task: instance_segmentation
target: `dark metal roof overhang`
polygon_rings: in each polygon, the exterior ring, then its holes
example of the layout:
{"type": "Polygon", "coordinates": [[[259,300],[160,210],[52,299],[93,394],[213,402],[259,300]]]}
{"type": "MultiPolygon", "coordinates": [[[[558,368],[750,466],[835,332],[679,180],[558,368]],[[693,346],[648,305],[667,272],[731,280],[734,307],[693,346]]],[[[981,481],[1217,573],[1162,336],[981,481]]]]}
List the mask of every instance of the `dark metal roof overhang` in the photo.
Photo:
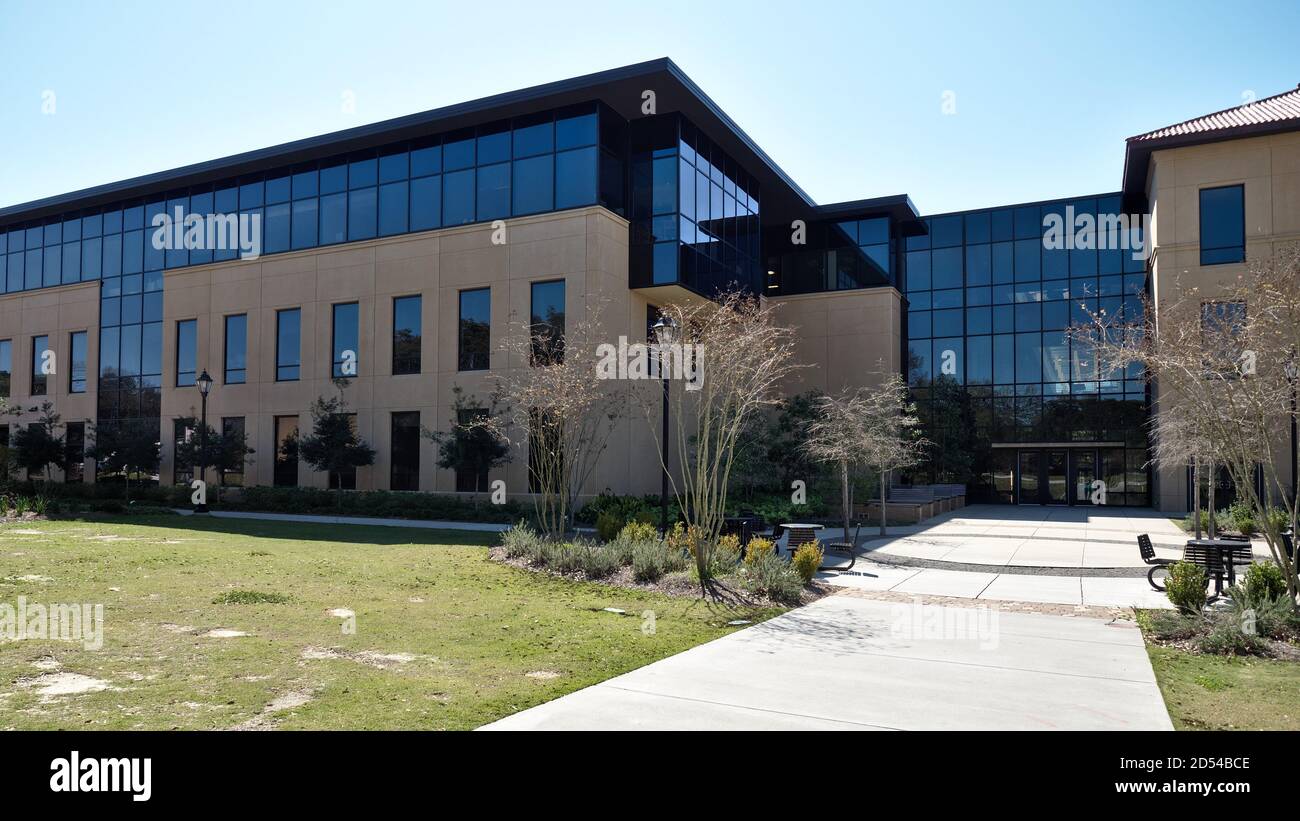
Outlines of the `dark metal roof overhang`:
{"type": "Polygon", "coordinates": [[[817,207],[810,197],[668,58],[659,59],[542,85],[318,136],[37,200],[0,209],[0,225],[48,217],[63,212],[97,207],[121,200],[163,194],[172,190],[336,155],[585,102],[600,100],[626,119],[632,120],[643,116],[643,91],[654,91],[657,113],[680,112],[759,181],[763,219],[789,220],[817,207]]]}

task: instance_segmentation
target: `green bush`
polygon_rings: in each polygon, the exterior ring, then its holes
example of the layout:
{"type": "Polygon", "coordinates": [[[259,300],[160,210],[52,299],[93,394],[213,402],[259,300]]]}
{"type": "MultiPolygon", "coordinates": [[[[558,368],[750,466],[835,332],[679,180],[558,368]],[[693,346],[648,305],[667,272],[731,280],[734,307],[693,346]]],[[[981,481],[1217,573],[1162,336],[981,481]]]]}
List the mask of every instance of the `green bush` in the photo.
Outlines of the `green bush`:
{"type": "MultiPolygon", "coordinates": [[[[1227,511],[1220,511],[1215,517],[1216,528],[1220,531],[1230,530],[1231,522],[1227,511]]],[[[1195,514],[1189,513],[1184,518],[1182,525],[1183,529],[1188,532],[1194,532],[1196,528],[1195,525],[1195,514]]],[[[1201,531],[1209,531],[1210,515],[1209,510],[1200,510],[1201,531]]]]}
{"type": "Polygon", "coordinates": [[[742,582],[750,592],[766,596],[774,601],[786,604],[796,604],[800,601],[803,585],[801,578],[788,562],[773,554],[765,554],[762,558],[744,566],[741,571],[742,582]]]}
{"type": "Polygon", "coordinates": [[[541,538],[525,521],[521,521],[502,534],[502,543],[507,557],[512,559],[525,558],[532,560],[540,555],[540,548],[541,538]]]}
{"type": "MultiPolygon", "coordinates": [[[[620,522],[641,521],[652,522],[656,520],[659,503],[658,497],[623,496],[606,493],[595,497],[586,503],[575,515],[575,521],[580,524],[595,525],[603,513],[610,513],[619,518],[620,522]]],[[[675,520],[674,511],[670,509],[670,520],[675,520]]]]}
{"type": "Polygon", "coordinates": [[[1234,617],[1233,612],[1219,613],[1210,623],[1210,629],[1197,639],[1196,646],[1199,652],[1222,655],[1264,655],[1267,651],[1267,643],[1258,635],[1245,632],[1240,621],[1234,617]]]}
{"type": "Polygon", "coordinates": [[[619,533],[619,538],[634,542],[643,541],[658,540],[659,536],[657,528],[653,524],[637,521],[633,521],[626,524],[619,533]]]}
{"type": "Polygon", "coordinates": [[[624,518],[615,511],[610,510],[601,513],[597,518],[595,527],[596,527],[597,534],[602,541],[609,541],[615,538],[624,526],[624,518]]]}
{"type": "Polygon", "coordinates": [[[1164,641],[1181,641],[1191,638],[1200,632],[1205,622],[1198,617],[1186,615],[1176,611],[1159,610],[1143,613],[1140,618],[1140,622],[1154,638],[1164,641]]]}
{"type": "Polygon", "coordinates": [[[1182,613],[1192,615],[1199,614],[1206,603],[1206,577],[1202,568],[1192,562],[1180,561],[1169,566],[1166,590],[1168,599],[1182,613]]]}
{"type": "Polygon", "coordinates": [[[605,578],[617,570],[620,565],[616,553],[599,544],[584,540],[571,542],[548,542],[543,549],[544,562],[549,568],[562,573],[581,574],[593,579],[605,578]]]}
{"type": "Polygon", "coordinates": [[[709,556],[710,562],[710,575],[715,577],[728,575],[735,572],[741,559],[741,550],[738,536],[732,535],[723,535],[715,542],[709,556]]]}
{"type": "Polygon", "coordinates": [[[1267,519],[1275,531],[1280,532],[1289,528],[1291,524],[1290,514],[1285,508],[1277,507],[1270,507],[1267,513],[1267,519]]]}
{"type": "Polygon", "coordinates": [[[1271,561],[1253,563],[1242,576],[1237,587],[1232,593],[1233,602],[1240,600],[1245,606],[1258,607],[1287,596],[1287,587],[1285,578],[1279,566],[1271,561]]]}
{"type": "Polygon", "coordinates": [[[809,584],[824,560],[824,553],[819,543],[814,542],[801,545],[795,552],[791,561],[794,568],[805,586],[809,584]]]}
{"type": "Polygon", "coordinates": [[[1240,533],[1250,535],[1256,531],[1254,512],[1250,505],[1240,502],[1235,502],[1227,510],[1227,517],[1233,528],[1240,533]]]}
{"type": "Polygon", "coordinates": [[[1285,641],[1290,641],[1300,638],[1300,615],[1291,599],[1285,595],[1278,598],[1258,602],[1253,604],[1234,597],[1231,614],[1237,624],[1244,626],[1253,622],[1255,635],[1285,641]]]}
{"type": "MultiPolygon", "coordinates": [[[[632,544],[631,566],[634,579],[639,582],[651,583],[656,581],[668,572],[673,562],[668,549],[663,543],[656,541],[637,541],[632,544]]],[[[685,564],[678,552],[677,564],[685,564]]]]}
{"type": "Polygon", "coordinates": [[[243,489],[238,498],[226,497],[219,509],[284,513],[363,516],[369,517],[507,523],[526,517],[529,511],[517,502],[511,500],[498,506],[485,499],[467,499],[452,495],[418,492],[374,491],[346,491],[340,497],[336,491],[319,488],[283,488],[256,486],[243,489]]]}

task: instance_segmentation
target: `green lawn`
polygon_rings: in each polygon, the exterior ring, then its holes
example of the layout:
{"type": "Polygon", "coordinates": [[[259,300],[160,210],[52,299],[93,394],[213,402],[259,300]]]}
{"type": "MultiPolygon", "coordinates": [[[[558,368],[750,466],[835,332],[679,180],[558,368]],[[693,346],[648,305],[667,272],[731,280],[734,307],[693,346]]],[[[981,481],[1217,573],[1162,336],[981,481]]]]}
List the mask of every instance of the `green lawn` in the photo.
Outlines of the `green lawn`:
{"type": "Polygon", "coordinates": [[[1148,645],[1148,653],[1167,708],[1176,730],[1272,729],[1285,730],[1300,730],[1300,662],[1265,659],[1200,655],[1168,647],[1148,645]]]}
{"type": "Polygon", "coordinates": [[[104,647],[88,651],[77,641],[0,641],[0,728],[208,729],[246,725],[292,728],[469,729],[729,633],[728,620],[766,618],[777,611],[743,612],[693,600],[558,579],[502,566],[486,558],[496,534],[141,515],[0,525],[0,603],[103,603],[105,612],[104,647]],[[97,679],[109,689],[60,695],[41,689],[66,673],[97,679]],[[338,607],[355,612],[355,634],[344,633],[345,619],[327,612],[338,607]],[[220,638],[202,635],[217,628],[244,631],[249,636],[220,638]],[[653,630],[643,629],[643,611],[654,611],[653,630]],[[608,606],[625,610],[627,616],[601,611],[608,606]]]}

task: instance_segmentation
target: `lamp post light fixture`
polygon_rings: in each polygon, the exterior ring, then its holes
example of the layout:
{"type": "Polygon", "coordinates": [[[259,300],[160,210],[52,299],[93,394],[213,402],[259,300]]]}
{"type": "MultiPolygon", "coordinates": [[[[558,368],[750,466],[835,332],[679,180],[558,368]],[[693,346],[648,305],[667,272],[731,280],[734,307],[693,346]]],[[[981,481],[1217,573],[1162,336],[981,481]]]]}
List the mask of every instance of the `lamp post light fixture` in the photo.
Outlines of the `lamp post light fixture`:
{"type": "Polygon", "coordinates": [[[668,472],[669,436],[669,412],[670,389],[668,368],[666,366],[665,348],[672,345],[676,340],[679,325],[674,318],[661,312],[652,329],[659,347],[659,361],[662,386],[662,451],[663,463],[661,467],[661,531],[666,537],[668,530],[668,493],[669,477],[668,472]]]}
{"type": "MultiPolygon", "coordinates": [[[[203,481],[206,473],[207,417],[207,399],[213,383],[213,380],[205,368],[197,380],[197,384],[201,395],[200,448],[198,480],[203,481]]],[[[209,513],[206,501],[206,487],[201,503],[195,506],[194,513],[209,513]]]]}

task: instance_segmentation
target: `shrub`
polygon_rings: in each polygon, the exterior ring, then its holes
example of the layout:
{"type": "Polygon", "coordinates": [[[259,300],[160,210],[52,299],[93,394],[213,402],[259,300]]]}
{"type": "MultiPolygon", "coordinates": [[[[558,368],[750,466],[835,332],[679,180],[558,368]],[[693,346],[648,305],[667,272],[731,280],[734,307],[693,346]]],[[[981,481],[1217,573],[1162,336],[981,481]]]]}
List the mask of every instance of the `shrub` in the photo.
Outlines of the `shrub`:
{"type": "Polygon", "coordinates": [[[1168,599],[1180,612],[1191,615],[1199,614],[1206,603],[1206,577],[1202,568],[1191,562],[1179,561],[1169,567],[1166,589],[1168,599]]]}
{"type": "Polygon", "coordinates": [[[598,516],[595,524],[598,536],[603,541],[609,541],[615,538],[624,527],[625,521],[622,516],[613,511],[605,511],[598,516]]]}
{"type": "Polygon", "coordinates": [[[1289,513],[1285,508],[1277,507],[1271,507],[1267,513],[1267,520],[1278,533],[1290,527],[1291,522],[1289,513]]]}
{"type": "Polygon", "coordinates": [[[1253,634],[1284,641],[1291,640],[1300,635],[1300,614],[1289,597],[1284,595],[1280,597],[1255,603],[1248,602],[1234,595],[1231,616],[1243,630],[1253,623],[1253,634]]]}
{"type": "Polygon", "coordinates": [[[502,534],[502,542],[506,556],[513,559],[522,558],[527,558],[531,559],[540,555],[540,547],[541,537],[525,523],[521,521],[502,534]]]}
{"type": "Polygon", "coordinates": [[[634,579],[639,582],[654,582],[663,576],[668,570],[670,562],[669,551],[663,544],[657,541],[640,541],[633,543],[631,565],[634,579]]]}
{"type": "Polygon", "coordinates": [[[1241,622],[1230,612],[1217,614],[1211,623],[1210,629],[1195,642],[1199,652],[1223,655],[1264,655],[1267,651],[1267,644],[1259,635],[1248,633],[1243,630],[1241,622]]]}
{"type": "Polygon", "coordinates": [[[632,520],[653,521],[654,507],[645,497],[622,496],[606,493],[591,499],[575,514],[575,521],[581,524],[590,525],[597,524],[602,514],[609,513],[618,519],[621,525],[632,520]]]}
{"type": "Polygon", "coordinates": [[[542,564],[558,572],[585,575],[589,578],[596,579],[607,577],[617,570],[619,566],[617,554],[601,545],[585,540],[579,540],[572,542],[544,542],[541,550],[542,564]]]}
{"type": "Polygon", "coordinates": [[[1235,502],[1227,509],[1227,517],[1233,528],[1243,534],[1253,534],[1256,529],[1253,509],[1247,504],[1240,502],[1235,502]]]}
{"type": "MultiPolygon", "coordinates": [[[[1217,530],[1228,530],[1231,524],[1229,514],[1225,511],[1221,511],[1214,516],[1217,530]]],[[[1196,528],[1195,525],[1195,515],[1189,512],[1182,522],[1183,529],[1188,532],[1194,532],[1196,528]]],[[[1200,513],[1201,527],[1201,531],[1208,531],[1210,519],[1210,515],[1209,511],[1203,509],[1200,513]]]]}
{"type": "Polygon", "coordinates": [[[626,523],[619,533],[619,538],[633,542],[644,541],[658,541],[658,530],[653,524],[637,521],[626,523]]]}
{"type": "Polygon", "coordinates": [[[766,555],[774,555],[775,551],[775,545],[771,540],[760,537],[753,537],[746,547],[744,560],[746,564],[751,564],[759,560],[766,555]]]}
{"type": "Polygon", "coordinates": [[[1158,640],[1167,641],[1182,641],[1193,637],[1202,629],[1204,622],[1198,617],[1190,616],[1174,611],[1166,611],[1162,610],[1146,613],[1140,620],[1151,635],[1158,640]]]}
{"type": "Polygon", "coordinates": [[[745,587],[753,593],[764,595],[777,602],[788,604],[796,604],[800,599],[803,585],[799,576],[789,563],[774,554],[766,554],[761,558],[746,565],[742,571],[742,579],[745,587]]]}
{"type": "Polygon", "coordinates": [[[791,561],[795,571],[805,585],[809,584],[824,560],[824,553],[819,543],[811,542],[800,546],[795,552],[791,561]]]}
{"type": "Polygon", "coordinates": [[[1287,585],[1281,569],[1272,561],[1253,563],[1242,576],[1237,588],[1232,593],[1233,602],[1240,600],[1245,606],[1258,607],[1287,596],[1287,585]]]}
{"type": "Polygon", "coordinates": [[[420,492],[374,491],[345,491],[340,498],[338,492],[319,488],[290,488],[254,486],[242,489],[238,499],[225,499],[219,507],[226,509],[269,512],[365,516],[395,518],[506,523],[517,521],[529,512],[515,500],[498,506],[485,499],[468,499],[451,495],[420,492]]]}

